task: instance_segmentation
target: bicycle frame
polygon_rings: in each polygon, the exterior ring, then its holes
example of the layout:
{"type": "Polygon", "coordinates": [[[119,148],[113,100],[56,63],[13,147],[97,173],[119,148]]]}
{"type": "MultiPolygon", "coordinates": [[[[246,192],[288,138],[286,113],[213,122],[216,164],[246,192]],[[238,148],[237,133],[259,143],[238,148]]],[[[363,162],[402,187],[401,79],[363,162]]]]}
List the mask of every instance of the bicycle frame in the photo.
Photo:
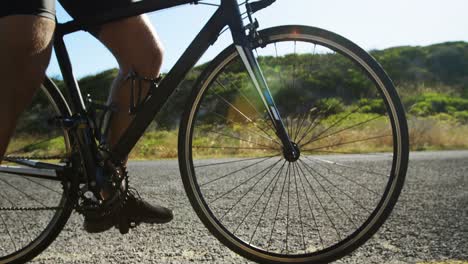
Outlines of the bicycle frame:
{"type": "MultiPolygon", "coordinates": [[[[216,40],[222,29],[227,25],[231,30],[233,40],[267,109],[280,137],[286,149],[294,151],[290,141],[257,62],[249,48],[249,41],[245,31],[238,4],[236,0],[221,0],[220,6],[159,85],[157,95],[151,97],[146,101],[139,112],[145,114],[137,114],[127,130],[123,134],[119,142],[112,151],[117,158],[124,159],[135,145],[147,127],[161,108],[184,78],[189,71],[204,53],[216,40]]],[[[145,0],[131,4],[125,8],[116,9],[102,15],[58,25],[55,46],[57,56],[62,72],[64,80],[68,86],[71,108],[74,113],[84,114],[86,110],[77,82],[73,75],[71,65],[62,37],[70,33],[105,23],[140,14],[164,9],[175,6],[198,2],[191,0],[161,0],[155,1],[145,0]]]]}
{"type": "MultiPolygon", "coordinates": [[[[205,52],[217,39],[222,30],[227,26],[230,28],[235,46],[262,100],[279,137],[283,144],[285,155],[293,156],[297,153],[290,140],[258,63],[250,47],[251,39],[247,33],[242,18],[237,0],[221,0],[221,4],[176,63],[159,84],[156,92],[158,96],[150,96],[142,105],[129,126],[111,151],[113,159],[119,162],[125,160],[128,155],[161,108],[183,80],[187,74],[194,66],[205,52]]],[[[79,120],[86,125],[88,116],[85,104],[77,82],[73,74],[71,62],[64,41],[65,35],[109,22],[119,20],[124,18],[186,4],[197,3],[193,0],[144,0],[133,3],[126,7],[115,9],[101,15],[73,21],[62,24],[58,24],[54,42],[54,46],[58,62],[67,88],[65,92],[73,117],[79,120]]],[[[95,186],[97,178],[98,187],[101,177],[98,153],[98,147],[89,126],[84,125],[74,131],[79,144],[86,173],[89,183],[95,186]]],[[[256,1],[264,7],[272,4],[275,0],[256,1]]],[[[59,175],[61,170],[55,167],[51,167],[59,175]]],[[[37,169],[36,165],[29,165],[37,169]]],[[[43,174],[36,171],[36,175],[43,174]]],[[[51,166],[46,166],[48,170],[51,166]]]]}

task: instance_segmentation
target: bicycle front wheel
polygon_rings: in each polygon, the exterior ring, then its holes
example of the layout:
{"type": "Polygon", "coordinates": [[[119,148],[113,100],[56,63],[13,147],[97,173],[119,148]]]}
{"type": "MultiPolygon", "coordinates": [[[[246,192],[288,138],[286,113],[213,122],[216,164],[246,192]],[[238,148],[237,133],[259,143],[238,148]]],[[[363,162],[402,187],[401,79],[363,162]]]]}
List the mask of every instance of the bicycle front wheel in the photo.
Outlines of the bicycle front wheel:
{"type": "Polygon", "coordinates": [[[263,105],[235,48],[229,47],[213,60],[201,76],[190,98],[181,123],[179,137],[179,159],[184,186],[194,209],[207,228],[224,244],[244,257],[264,263],[321,263],[333,261],[351,252],[370,238],[389,215],[402,189],[408,161],[408,136],[404,110],[392,83],[379,64],[366,52],[345,38],[321,29],[301,26],[284,26],[261,31],[253,44],[253,48],[289,135],[300,152],[299,159],[287,156],[263,105]]]}
{"type": "Polygon", "coordinates": [[[31,259],[43,251],[57,236],[67,221],[73,208],[77,190],[77,183],[73,174],[60,177],[51,169],[36,165],[39,160],[48,166],[63,166],[72,164],[70,158],[72,146],[68,131],[61,128],[49,125],[51,119],[58,117],[68,117],[70,112],[60,92],[50,80],[46,79],[43,86],[36,93],[31,103],[19,118],[14,134],[10,142],[8,149],[0,167],[0,263],[23,263],[31,259]]]}

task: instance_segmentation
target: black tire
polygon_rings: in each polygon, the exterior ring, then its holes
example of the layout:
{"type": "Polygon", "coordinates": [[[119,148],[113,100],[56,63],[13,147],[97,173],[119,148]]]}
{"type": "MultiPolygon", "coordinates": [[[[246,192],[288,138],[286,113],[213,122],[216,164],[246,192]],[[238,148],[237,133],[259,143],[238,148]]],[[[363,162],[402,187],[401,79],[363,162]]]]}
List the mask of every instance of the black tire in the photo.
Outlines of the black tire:
{"type": "MultiPolygon", "coordinates": [[[[2,176],[2,183],[8,183],[4,188],[2,198],[10,200],[10,205],[20,207],[29,207],[21,204],[29,202],[17,200],[14,192],[24,192],[23,198],[35,199],[49,206],[49,199],[56,196],[58,204],[52,204],[59,209],[51,209],[50,219],[44,222],[41,218],[44,213],[49,209],[42,211],[27,211],[23,210],[15,212],[7,211],[2,215],[2,221],[4,225],[0,228],[1,232],[7,231],[9,238],[14,245],[14,252],[12,252],[2,245],[0,257],[0,263],[24,263],[35,257],[48,247],[54,240],[63,228],[69,218],[74,206],[76,199],[77,186],[78,182],[74,175],[66,175],[67,181],[49,182],[39,179],[34,179],[29,184],[35,186],[36,192],[29,193],[27,188],[19,191],[26,180],[19,177],[19,180],[12,181],[7,174],[2,176]],[[8,214],[17,215],[16,228],[22,230],[23,234],[19,234],[8,226],[9,221],[6,215],[8,214]],[[28,234],[30,241],[24,243],[19,237],[28,234]],[[7,188],[11,187],[12,196],[8,196],[7,188]],[[16,239],[20,241],[20,245],[15,244],[16,239]],[[44,200],[40,199],[44,197],[51,197],[44,200]]],[[[40,111],[44,110],[44,112],[37,112],[42,120],[40,121],[42,125],[47,124],[47,118],[56,117],[60,116],[65,117],[70,116],[70,111],[60,91],[50,79],[46,78],[43,84],[36,94],[32,105],[28,107],[29,111],[40,111]],[[50,109],[51,116],[44,116],[45,109],[50,109]],[[34,108],[39,100],[42,107],[34,108]]],[[[43,142],[38,145],[28,143],[29,147],[8,149],[6,156],[26,156],[33,155],[31,148],[39,148],[43,142]]],[[[63,144],[66,152],[71,154],[72,139],[66,130],[64,130],[58,128],[50,128],[62,131],[64,132],[57,132],[62,135],[64,139],[55,139],[63,144]]],[[[19,128],[25,124],[18,123],[15,134],[11,142],[13,142],[20,130],[25,131],[30,131],[31,127],[25,128],[19,128]]],[[[52,158],[47,162],[52,163],[65,161],[58,158],[52,158]]],[[[30,208],[37,207],[37,204],[32,203],[30,208]]],[[[73,164],[71,160],[68,160],[69,164],[73,164]]]]}
{"type": "MultiPolygon", "coordinates": [[[[251,260],[263,263],[327,263],[347,255],[367,241],[378,229],[389,216],[398,198],[404,183],[407,168],[409,147],[407,126],[404,110],[392,82],[380,65],[365,51],[350,41],[334,33],[318,28],[292,25],[276,27],[263,30],[259,33],[260,36],[254,44],[253,49],[284,40],[299,40],[318,44],[344,56],[360,67],[380,91],[391,124],[393,153],[390,165],[388,184],[384,188],[382,197],[366,221],[347,237],[330,246],[314,252],[294,254],[271,252],[256,245],[252,245],[240,238],[233,232],[223,225],[211,208],[202,192],[194,167],[193,154],[193,135],[196,116],[206,92],[225,66],[238,57],[237,51],[233,45],[227,48],[212,61],[200,76],[188,101],[180,124],[179,137],[179,161],[182,178],[186,192],[195,211],[204,224],[215,237],[230,249],[251,260]]],[[[279,208],[281,201],[282,193],[277,207],[279,208]]],[[[289,216],[289,199],[288,201],[288,218],[289,216]]],[[[286,234],[286,248],[288,242],[286,234]]],[[[264,207],[268,206],[269,199],[264,207]]],[[[275,191],[274,186],[271,192],[275,191]]]]}

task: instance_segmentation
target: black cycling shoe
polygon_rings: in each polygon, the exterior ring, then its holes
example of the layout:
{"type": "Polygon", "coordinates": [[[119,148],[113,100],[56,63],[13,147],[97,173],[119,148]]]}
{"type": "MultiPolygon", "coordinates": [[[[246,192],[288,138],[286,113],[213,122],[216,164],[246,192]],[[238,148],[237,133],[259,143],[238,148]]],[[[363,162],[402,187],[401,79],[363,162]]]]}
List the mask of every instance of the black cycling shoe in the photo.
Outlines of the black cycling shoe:
{"type": "Polygon", "coordinates": [[[110,213],[98,215],[86,215],[84,222],[84,230],[90,233],[96,233],[103,232],[115,226],[119,228],[122,233],[127,233],[129,227],[134,227],[141,223],[147,223],[151,224],[156,223],[165,223],[170,222],[173,218],[173,214],[170,209],[157,205],[152,205],[142,200],[138,193],[136,191],[130,190],[122,202],[122,208],[110,213]]]}
{"type": "Polygon", "coordinates": [[[125,199],[124,206],[122,213],[132,222],[137,223],[166,223],[170,222],[173,218],[173,214],[171,210],[167,208],[157,205],[152,205],[147,202],[143,201],[142,199],[136,190],[129,190],[125,199]]]}

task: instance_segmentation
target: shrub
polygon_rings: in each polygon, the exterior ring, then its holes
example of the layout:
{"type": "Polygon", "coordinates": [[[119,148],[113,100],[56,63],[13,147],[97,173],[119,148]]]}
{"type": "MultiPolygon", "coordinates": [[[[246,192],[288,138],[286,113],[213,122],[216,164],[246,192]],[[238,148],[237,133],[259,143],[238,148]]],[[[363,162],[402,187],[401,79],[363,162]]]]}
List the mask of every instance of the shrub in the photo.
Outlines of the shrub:
{"type": "Polygon", "coordinates": [[[339,113],[344,111],[344,105],[341,99],[339,98],[324,98],[326,99],[321,99],[317,102],[316,107],[320,110],[325,112],[330,115],[339,113]]]}
{"type": "Polygon", "coordinates": [[[371,99],[363,98],[365,99],[360,99],[358,105],[359,103],[360,111],[358,112],[367,113],[371,113],[384,114],[386,111],[385,106],[382,99],[371,99]]]}
{"type": "Polygon", "coordinates": [[[414,115],[423,117],[437,115],[443,113],[453,115],[461,121],[465,121],[464,112],[468,111],[468,100],[460,97],[452,96],[446,94],[436,93],[426,93],[412,98],[407,100],[413,104],[409,108],[409,113],[414,115]]]}

